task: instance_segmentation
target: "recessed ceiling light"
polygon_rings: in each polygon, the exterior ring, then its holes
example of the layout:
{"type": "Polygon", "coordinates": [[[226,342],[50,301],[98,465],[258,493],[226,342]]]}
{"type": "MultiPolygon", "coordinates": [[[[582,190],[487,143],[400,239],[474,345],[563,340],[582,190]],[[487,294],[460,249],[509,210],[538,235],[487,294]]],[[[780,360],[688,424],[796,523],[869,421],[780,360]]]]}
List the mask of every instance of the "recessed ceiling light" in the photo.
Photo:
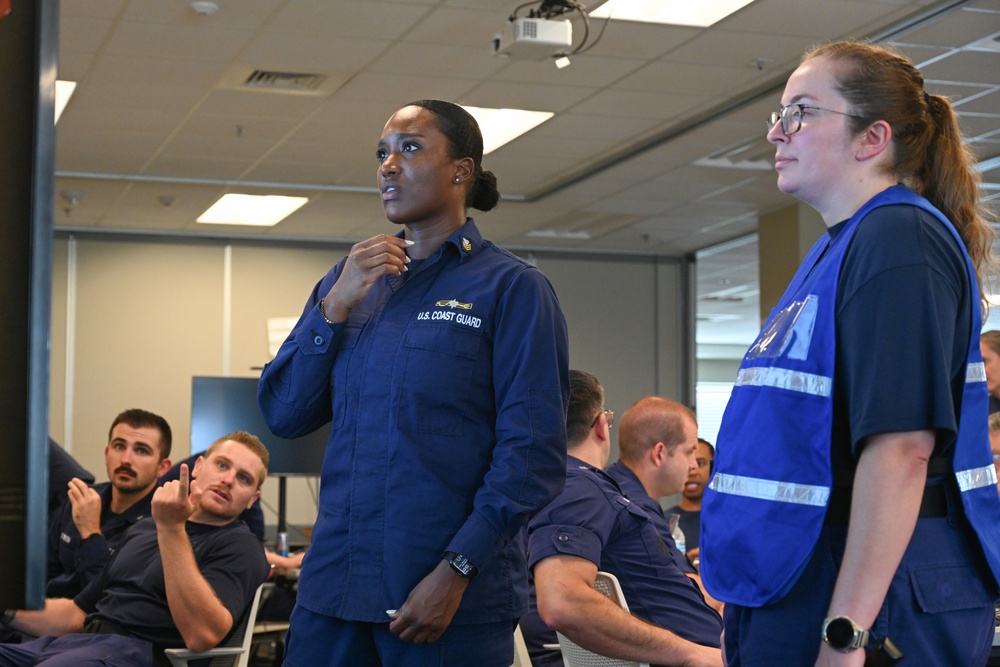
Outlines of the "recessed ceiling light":
{"type": "Polygon", "coordinates": [[[527,232],[524,236],[535,238],[545,238],[571,240],[588,240],[592,237],[586,230],[572,231],[559,231],[551,229],[538,229],[527,232]]]}
{"type": "Polygon", "coordinates": [[[749,4],[754,0],[610,0],[589,14],[592,18],[608,18],[644,22],[701,27],[709,26],[749,4]]]}
{"type": "Polygon", "coordinates": [[[200,223],[264,226],[273,226],[302,206],[308,201],[308,197],[268,196],[237,194],[226,194],[195,220],[200,223]]]}
{"type": "Polygon", "coordinates": [[[553,112],[532,111],[517,109],[502,108],[498,109],[463,106],[477,121],[483,135],[485,155],[527,132],[554,116],[553,112]]]}
{"type": "Polygon", "coordinates": [[[75,89],[77,83],[73,81],[69,81],[57,80],[55,91],[55,105],[54,122],[57,123],[65,107],[68,103],[75,89]]]}

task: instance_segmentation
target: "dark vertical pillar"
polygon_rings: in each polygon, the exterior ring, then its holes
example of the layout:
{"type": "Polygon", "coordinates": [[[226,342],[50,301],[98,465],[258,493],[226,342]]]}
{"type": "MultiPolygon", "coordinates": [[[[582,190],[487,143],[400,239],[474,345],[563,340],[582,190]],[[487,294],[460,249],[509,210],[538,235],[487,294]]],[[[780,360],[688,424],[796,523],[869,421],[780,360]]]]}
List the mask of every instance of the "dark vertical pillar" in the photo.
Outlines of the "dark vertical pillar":
{"type": "Polygon", "coordinates": [[[0,603],[4,607],[32,608],[41,606],[44,598],[46,517],[47,513],[47,441],[49,342],[55,149],[54,100],[57,63],[58,0],[1,0],[0,13],[8,4],[11,11],[0,19],[0,227],[0,348],[5,356],[0,381],[0,573],[0,603]]]}

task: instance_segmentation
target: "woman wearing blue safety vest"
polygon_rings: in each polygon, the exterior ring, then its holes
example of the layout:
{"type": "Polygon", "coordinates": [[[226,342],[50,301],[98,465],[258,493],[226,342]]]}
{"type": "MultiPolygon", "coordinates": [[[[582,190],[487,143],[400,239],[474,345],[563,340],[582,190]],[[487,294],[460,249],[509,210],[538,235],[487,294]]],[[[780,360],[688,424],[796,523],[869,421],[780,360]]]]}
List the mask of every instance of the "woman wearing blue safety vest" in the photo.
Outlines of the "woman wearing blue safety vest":
{"type": "Polygon", "coordinates": [[[787,82],[779,111],[768,118],[768,140],[775,145],[779,188],[817,209],[829,231],[815,244],[743,360],[718,438],[714,474],[704,497],[701,544],[702,577],[710,594],[726,602],[725,645],[728,665],[863,665],[867,652],[894,653],[886,639],[906,656],[903,665],[983,665],[990,651],[1000,559],[1000,505],[987,434],[987,394],[979,341],[983,295],[979,278],[989,263],[992,234],[978,199],[977,181],[949,102],[924,90],[922,76],[907,59],[883,47],[844,41],[811,49],[787,82]]]}

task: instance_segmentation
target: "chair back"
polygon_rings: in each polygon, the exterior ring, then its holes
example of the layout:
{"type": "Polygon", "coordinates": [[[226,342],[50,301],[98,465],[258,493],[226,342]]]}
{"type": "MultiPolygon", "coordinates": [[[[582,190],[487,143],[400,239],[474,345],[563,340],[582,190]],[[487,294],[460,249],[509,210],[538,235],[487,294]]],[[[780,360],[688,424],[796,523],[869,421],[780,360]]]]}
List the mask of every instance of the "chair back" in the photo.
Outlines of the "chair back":
{"type": "Polygon", "coordinates": [[[188,665],[193,661],[203,661],[209,659],[208,667],[248,667],[253,635],[253,628],[264,584],[262,583],[257,589],[250,604],[238,620],[228,639],[213,649],[197,652],[186,649],[166,649],[165,653],[172,666],[179,667],[188,665]]]}
{"type": "MultiPolygon", "coordinates": [[[[648,663],[644,663],[602,656],[580,646],[560,633],[556,632],[565,667],[649,667],[648,663]]],[[[619,582],[616,576],[610,573],[599,571],[595,583],[594,588],[628,613],[629,609],[619,582]]]]}
{"type": "Polygon", "coordinates": [[[237,660],[227,657],[216,657],[209,663],[209,667],[248,667],[253,632],[252,631],[260,601],[264,584],[261,584],[257,589],[249,607],[240,618],[234,630],[227,641],[221,645],[225,647],[239,647],[243,649],[237,660]]]}

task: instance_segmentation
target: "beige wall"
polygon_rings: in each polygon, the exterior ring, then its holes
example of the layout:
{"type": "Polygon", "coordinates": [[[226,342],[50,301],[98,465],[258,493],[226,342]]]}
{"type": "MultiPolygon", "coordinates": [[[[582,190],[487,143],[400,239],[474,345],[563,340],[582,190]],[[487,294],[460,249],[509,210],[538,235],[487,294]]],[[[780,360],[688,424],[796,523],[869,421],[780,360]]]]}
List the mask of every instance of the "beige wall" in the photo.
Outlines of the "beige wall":
{"type": "MultiPolygon", "coordinates": [[[[298,316],[314,284],[350,248],[344,245],[267,245],[251,242],[60,235],[55,247],[51,373],[50,433],[86,467],[104,480],[103,450],[110,422],[123,408],[140,407],[165,416],[174,431],[173,459],[179,460],[190,453],[191,376],[197,375],[256,376],[268,358],[266,318],[298,316]]],[[[678,371],[683,343],[679,265],[671,260],[536,253],[529,256],[552,281],[570,325],[571,366],[595,373],[606,387],[609,407],[620,414],[636,399],[652,393],[683,399],[683,388],[678,371]]],[[[289,522],[311,524],[316,514],[313,488],[303,479],[289,479],[289,522]]],[[[274,524],[278,481],[269,478],[263,492],[267,523],[274,524]]]]}

